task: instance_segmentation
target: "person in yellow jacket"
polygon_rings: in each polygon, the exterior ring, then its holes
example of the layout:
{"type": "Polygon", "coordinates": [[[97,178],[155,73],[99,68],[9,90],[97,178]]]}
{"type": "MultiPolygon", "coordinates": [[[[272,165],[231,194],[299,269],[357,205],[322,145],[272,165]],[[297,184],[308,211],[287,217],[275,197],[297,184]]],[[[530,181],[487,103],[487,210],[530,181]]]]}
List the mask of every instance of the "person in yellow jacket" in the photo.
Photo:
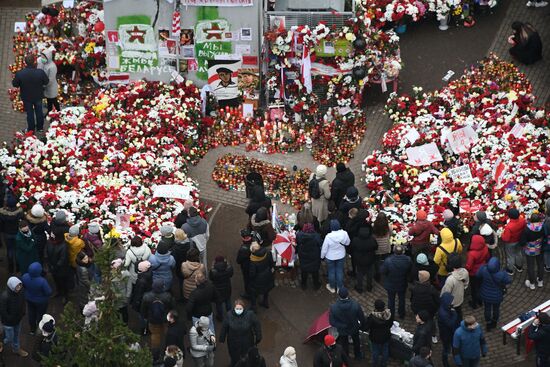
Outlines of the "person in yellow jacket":
{"type": "Polygon", "coordinates": [[[83,240],[79,236],[80,230],[78,225],[74,225],[69,228],[69,233],[64,234],[67,245],[69,264],[74,268],[76,268],[76,257],[79,252],[84,248],[85,244],[83,240]]]}
{"type": "Polygon", "coordinates": [[[452,232],[449,228],[443,228],[440,233],[442,243],[437,247],[434,257],[434,261],[439,267],[438,274],[441,278],[445,278],[448,274],[446,267],[447,263],[447,253],[450,254],[455,252],[459,254],[462,252],[463,248],[461,241],[459,239],[455,239],[452,232]],[[443,252],[442,248],[445,250],[443,252]]]}

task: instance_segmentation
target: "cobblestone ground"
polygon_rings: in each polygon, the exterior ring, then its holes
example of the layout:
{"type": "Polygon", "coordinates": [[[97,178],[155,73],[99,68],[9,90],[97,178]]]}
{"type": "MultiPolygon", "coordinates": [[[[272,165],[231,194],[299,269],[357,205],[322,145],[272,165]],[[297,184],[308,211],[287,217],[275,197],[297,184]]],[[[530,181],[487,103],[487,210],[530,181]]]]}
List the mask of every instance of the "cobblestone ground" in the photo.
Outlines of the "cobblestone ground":
{"type": "MultiPolygon", "coordinates": [[[[202,197],[211,201],[244,207],[246,203],[244,192],[229,192],[219,189],[211,179],[211,175],[216,159],[227,152],[242,154],[291,167],[294,163],[300,168],[314,168],[316,164],[307,151],[294,154],[263,155],[256,152],[246,152],[244,147],[223,147],[212,151],[196,166],[190,169],[191,176],[197,179],[200,184],[202,197]]],[[[22,20],[29,8],[3,7],[7,2],[9,6],[18,3],[0,1],[0,140],[10,141],[14,131],[25,127],[25,119],[23,114],[13,112],[6,91],[11,85],[11,75],[7,67],[13,60],[12,46],[13,22],[22,20]]],[[[505,3],[508,7],[492,43],[487,49],[510,61],[506,39],[511,31],[510,24],[515,20],[529,21],[538,29],[543,41],[550,39],[550,20],[548,8],[527,9],[523,0],[510,0],[505,3]]],[[[524,287],[526,272],[516,275],[502,306],[499,327],[526,311],[548,299],[550,277],[543,288],[532,291],[524,287]]],[[[361,165],[363,158],[379,145],[380,139],[391,123],[383,114],[383,103],[379,102],[369,106],[367,113],[368,128],[365,137],[357,149],[354,157],[349,163],[358,181],[361,176],[361,165]]],[[[534,365],[524,361],[525,355],[517,356],[513,344],[503,345],[500,331],[493,331],[487,335],[489,346],[489,356],[482,361],[481,366],[534,365]]],[[[539,97],[538,103],[543,104],[549,101],[550,96],[549,65],[549,47],[544,47],[545,60],[529,67],[519,66],[533,84],[534,94],[539,97]]],[[[386,293],[379,284],[375,284],[373,292],[360,295],[353,290],[350,295],[360,301],[366,312],[372,310],[374,299],[379,298],[386,300],[386,293]]],[[[465,301],[463,309],[465,315],[473,313],[483,326],[484,322],[481,309],[471,310],[465,301]]],[[[402,324],[409,331],[414,330],[414,319],[410,311],[402,324]]],[[[440,343],[434,346],[434,358],[435,366],[440,366],[440,343]]],[[[280,282],[281,286],[296,287],[296,282],[286,279],[280,282]]],[[[483,53],[467,57],[473,60],[482,57],[483,53]]],[[[291,210],[287,206],[282,205],[279,210],[286,211],[291,210]]],[[[347,278],[347,285],[351,289],[354,283],[347,278]]],[[[365,194],[364,185],[359,185],[360,193],[365,194]]],[[[430,73],[426,68],[414,72],[430,73]]],[[[392,361],[391,367],[398,365],[397,361],[392,361]]],[[[334,175],[333,169],[329,173],[329,179],[334,175]]],[[[498,256],[504,261],[501,251],[498,256]]],[[[455,71],[462,71],[455,65],[455,71]]],[[[19,6],[28,6],[26,2],[19,6]]],[[[406,307],[409,311],[409,301],[406,307]]],[[[327,292],[323,289],[318,292],[327,292]]]]}

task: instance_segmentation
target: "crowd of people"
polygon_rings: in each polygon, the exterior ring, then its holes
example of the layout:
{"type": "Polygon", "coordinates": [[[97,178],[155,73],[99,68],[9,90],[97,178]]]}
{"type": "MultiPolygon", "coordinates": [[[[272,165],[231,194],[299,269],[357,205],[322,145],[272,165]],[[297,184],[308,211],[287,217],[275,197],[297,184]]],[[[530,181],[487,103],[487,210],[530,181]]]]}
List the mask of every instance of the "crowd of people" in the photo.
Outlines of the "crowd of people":
{"type": "MultiPolygon", "coordinates": [[[[430,366],[433,358],[431,344],[442,342],[442,366],[449,366],[449,356],[458,366],[477,366],[488,351],[484,334],[496,328],[506,288],[514,274],[527,269],[526,287],[532,290],[543,286],[544,272],[550,271],[550,219],[536,212],[527,218],[515,208],[508,209],[509,220],[501,231],[490,219],[489,212],[476,212],[474,225],[465,232],[458,209],[450,207],[443,212],[444,222],[438,225],[431,222],[425,210],[418,210],[415,222],[409,225],[410,242],[405,246],[391,245],[392,227],[383,209],[376,214],[358,194],[353,173],[340,162],[333,182],[326,180],[327,167],[320,164],[310,179],[308,190],[310,199],[296,215],[296,254],[301,272],[301,288],[306,290],[310,276],[314,290],[321,289],[322,264],[326,262],[327,290],[338,297],[329,312],[329,323],[338,333],[326,335],[313,361],[314,367],[349,366],[349,342],[353,343],[353,357],[358,360],[366,358],[359,333],[368,333],[373,366],[387,366],[392,326],[396,318],[405,319],[407,297],[417,324],[412,343],[410,366],[430,366]],[[387,293],[387,300],[375,299],[372,313],[366,315],[360,304],[350,296],[346,283],[358,293],[373,292],[374,282],[380,282],[387,293]],[[468,298],[471,308],[484,307],[485,331],[473,315],[463,315],[463,304],[468,298]],[[495,251],[500,245],[506,253],[506,265],[502,267],[495,251]]],[[[153,251],[136,235],[127,246],[117,239],[113,244],[116,258],[111,263],[121,319],[128,324],[131,313],[137,316],[141,334],[148,335],[155,366],[181,366],[186,355],[199,367],[213,365],[218,343],[227,343],[231,366],[265,366],[258,345],[262,339],[262,326],[257,316],[258,306],[269,309],[269,293],[275,286],[275,264],[271,246],[276,236],[271,217],[271,202],[260,185],[253,188],[247,210],[250,222],[240,232],[242,243],[234,252],[242,275],[244,293],[237,297],[233,294],[232,278],[236,271],[228,259],[218,255],[208,267],[207,254],[210,225],[188,201],[173,222],[163,224],[160,230],[161,237],[153,251]],[[184,306],[185,316],[179,313],[177,305],[184,306]],[[216,322],[222,324],[217,335],[214,326],[216,322]]],[[[101,280],[101,272],[93,260],[97,250],[104,246],[101,224],[96,221],[80,224],[69,223],[66,212],[58,209],[51,219],[39,202],[26,213],[19,207],[17,198],[8,190],[0,214],[0,228],[6,249],[9,278],[0,299],[0,312],[4,333],[2,349],[9,346],[21,357],[29,356],[19,342],[22,321],[26,313],[31,334],[41,333],[41,342],[32,355],[37,359],[47,355],[57,341],[55,319],[47,313],[54,288],[64,304],[71,300],[88,321],[97,310],[90,295],[101,280]]],[[[536,343],[540,367],[549,360],[550,317],[541,313],[529,334],[536,343]]],[[[297,366],[296,349],[287,347],[280,359],[280,366],[297,366]]],[[[549,198],[544,205],[546,213],[550,213],[549,198]]]]}

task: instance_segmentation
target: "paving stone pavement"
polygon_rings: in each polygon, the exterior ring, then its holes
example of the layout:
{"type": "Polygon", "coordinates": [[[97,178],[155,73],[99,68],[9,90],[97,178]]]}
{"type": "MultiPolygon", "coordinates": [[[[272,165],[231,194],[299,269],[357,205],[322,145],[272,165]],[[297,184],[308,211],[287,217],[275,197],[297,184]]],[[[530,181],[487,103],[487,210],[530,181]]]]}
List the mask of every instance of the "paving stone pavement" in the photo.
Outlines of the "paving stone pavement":
{"type": "Polygon", "coordinates": [[[523,65],[516,61],[513,62],[521,71],[525,73],[533,86],[533,94],[538,97],[537,104],[540,105],[550,102],[550,49],[547,44],[548,39],[550,39],[550,6],[542,8],[530,8],[525,6],[526,1],[520,0],[513,0],[509,7],[508,12],[490,49],[490,51],[495,53],[500,57],[506,60],[514,61],[508,51],[510,46],[507,42],[508,37],[512,34],[511,24],[514,20],[531,23],[539,33],[543,43],[543,59],[533,65],[523,65]]]}

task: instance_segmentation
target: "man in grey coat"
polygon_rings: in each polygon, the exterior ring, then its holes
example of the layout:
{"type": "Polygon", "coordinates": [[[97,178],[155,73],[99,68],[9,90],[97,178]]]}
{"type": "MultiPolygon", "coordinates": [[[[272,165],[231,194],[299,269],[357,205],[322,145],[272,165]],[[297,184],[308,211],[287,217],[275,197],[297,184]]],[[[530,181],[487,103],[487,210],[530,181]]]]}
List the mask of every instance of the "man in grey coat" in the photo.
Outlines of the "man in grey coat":
{"type": "Polygon", "coordinates": [[[45,72],[36,68],[36,61],[34,55],[27,55],[25,58],[26,67],[16,73],[12,83],[13,87],[17,87],[20,88],[20,96],[27,114],[27,131],[33,131],[37,129],[42,132],[44,120],[42,101],[44,97],[44,87],[50,82],[45,72]],[[35,116],[36,118],[36,126],[35,123],[35,116]]]}
{"type": "Polygon", "coordinates": [[[46,117],[52,110],[55,106],[56,111],[60,111],[60,105],[57,99],[58,94],[57,71],[57,67],[53,60],[53,47],[49,47],[41,52],[39,56],[38,69],[43,70],[46,74],[49,80],[48,84],[44,87],[44,95],[47,100],[47,110],[46,117]]]}

